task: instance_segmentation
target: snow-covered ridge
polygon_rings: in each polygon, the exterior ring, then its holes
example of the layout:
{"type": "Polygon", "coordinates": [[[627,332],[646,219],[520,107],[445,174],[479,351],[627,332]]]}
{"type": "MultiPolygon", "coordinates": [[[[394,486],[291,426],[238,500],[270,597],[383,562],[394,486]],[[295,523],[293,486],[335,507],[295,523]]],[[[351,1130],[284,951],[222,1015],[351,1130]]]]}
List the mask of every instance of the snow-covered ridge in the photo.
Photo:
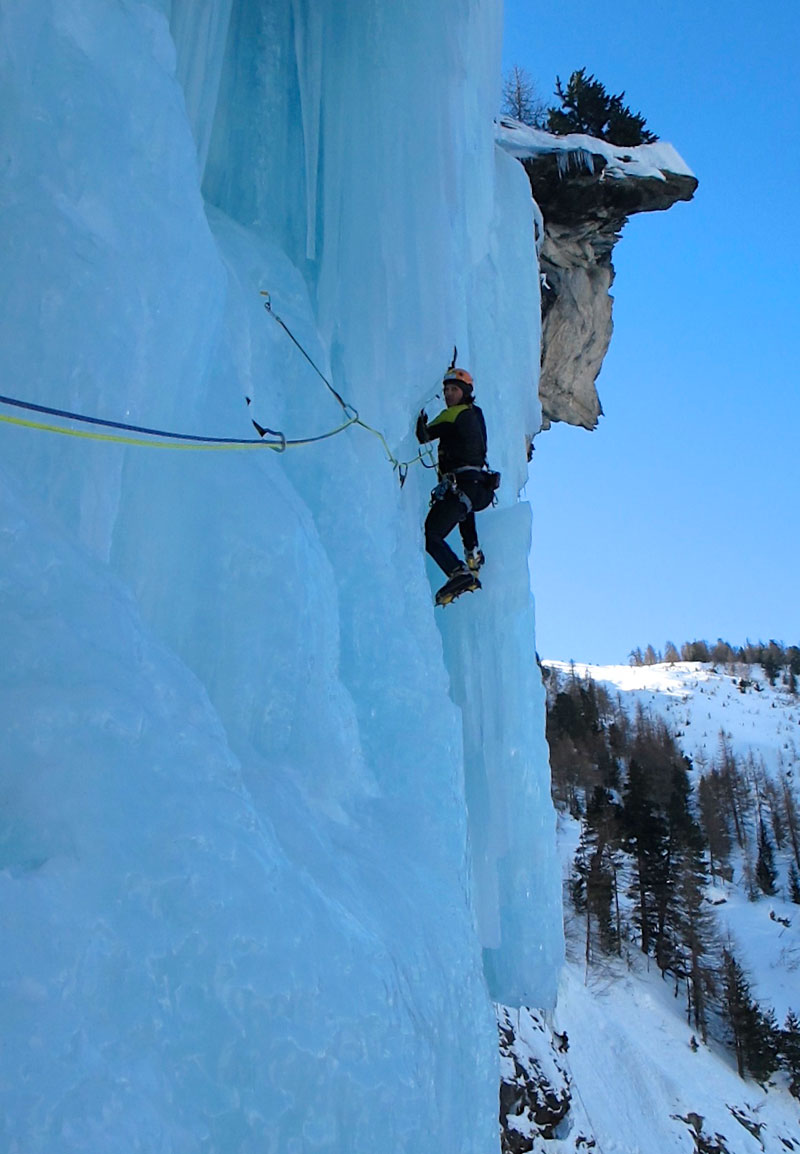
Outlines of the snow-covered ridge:
{"type": "Polygon", "coordinates": [[[573,667],[578,676],[591,678],[619,695],[627,710],[634,710],[637,703],[661,713],[679,737],[680,746],[700,770],[719,753],[720,738],[723,734],[735,754],[744,760],[751,754],[773,772],[800,760],[800,696],[789,691],[779,677],[773,687],[760,667],[742,664],[730,670],[707,663],[689,662],[603,666],[547,660],[543,663],[567,676],[573,667]]]}

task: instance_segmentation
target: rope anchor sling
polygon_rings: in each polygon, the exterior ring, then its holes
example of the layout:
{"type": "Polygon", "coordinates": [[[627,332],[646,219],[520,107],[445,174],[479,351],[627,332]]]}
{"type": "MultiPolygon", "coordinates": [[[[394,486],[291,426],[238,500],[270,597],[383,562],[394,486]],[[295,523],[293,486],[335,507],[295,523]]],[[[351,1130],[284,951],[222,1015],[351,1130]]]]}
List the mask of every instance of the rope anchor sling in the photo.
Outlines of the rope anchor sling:
{"type": "Polygon", "coordinates": [[[309,439],[301,443],[310,443],[316,440],[321,440],[343,431],[352,425],[358,425],[379,439],[394,470],[398,472],[401,489],[405,482],[409,467],[418,461],[426,467],[433,467],[426,464],[425,457],[426,453],[421,451],[409,461],[401,462],[392,452],[384,435],[361,419],[357,410],[344,399],[320,369],[307,351],[278,314],[273,311],[270,293],[263,289],[260,294],[266,298],[264,305],[266,311],[284,331],[323,382],[339,404],[348,420],[341,426],[322,436],[309,439]]]}

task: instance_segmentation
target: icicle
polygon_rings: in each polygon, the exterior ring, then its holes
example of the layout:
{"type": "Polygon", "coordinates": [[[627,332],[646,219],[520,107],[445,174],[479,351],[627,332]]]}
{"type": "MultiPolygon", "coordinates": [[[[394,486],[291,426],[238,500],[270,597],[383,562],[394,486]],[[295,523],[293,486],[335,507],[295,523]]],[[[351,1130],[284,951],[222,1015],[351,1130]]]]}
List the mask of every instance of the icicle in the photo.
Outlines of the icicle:
{"type": "Polygon", "coordinates": [[[295,51],[297,64],[304,143],[306,191],[306,256],[313,261],[316,255],[316,232],[317,198],[320,140],[321,98],[323,58],[324,11],[318,5],[308,5],[305,0],[292,0],[295,51]]]}
{"type": "Polygon", "coordinates": [[[565,176],[571,171],[583,168],[593,174],[595,170],[594,157],[589,150],[581,148],[567,150],[558,150],[557,159],[560,176],[565,176]]]}

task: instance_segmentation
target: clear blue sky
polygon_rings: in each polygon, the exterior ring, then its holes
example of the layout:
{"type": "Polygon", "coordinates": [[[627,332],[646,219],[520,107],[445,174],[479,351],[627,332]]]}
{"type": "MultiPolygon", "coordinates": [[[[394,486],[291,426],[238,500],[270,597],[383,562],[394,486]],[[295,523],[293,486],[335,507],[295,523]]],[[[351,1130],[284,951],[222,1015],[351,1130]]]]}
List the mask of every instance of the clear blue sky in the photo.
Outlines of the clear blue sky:
{"type": "Polygon", "coordinates": [[[559,425],[537,438],[528,491],[534,506],[533,586],[537,601],[537,642],[541,657],[623,663],[633,647],[695,638],[800,642],[800,385],[796,347],[800,334],[800,148],[797,123],[800,112],[800,5],[781,0],[641,4],[639,0],[574,0],[567,4],[507,0],[504,69],[515,63],[527,68],[546,100],[552,96],[554,77],[584,66],[647,118],[648,127],[675,146],[701,181],[693,202],[631,218],[614,253],[614,337],[597,385],[605,413],[594,433],[559,425]]]}

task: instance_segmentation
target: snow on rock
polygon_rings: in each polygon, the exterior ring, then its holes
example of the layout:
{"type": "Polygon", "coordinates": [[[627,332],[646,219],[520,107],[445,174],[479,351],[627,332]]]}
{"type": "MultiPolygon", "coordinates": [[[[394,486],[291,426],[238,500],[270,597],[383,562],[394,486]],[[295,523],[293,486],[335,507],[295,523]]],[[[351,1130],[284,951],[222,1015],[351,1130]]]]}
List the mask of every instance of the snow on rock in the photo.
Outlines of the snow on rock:
{"type": "Polygon", "coordinates": [[[503,1150],[507,1154],[527,1154],[537,1148],[537,1139],[552,1139],[558,1136],[571,1107],[570,1079],[560,1055],[566,1052],[568,1041],[566,1034],[555,1039],[540,1013],[526,1009],[497,1006],[500,1041],[501,1065],[500,1109],[503,1150]]]}
{"type": "Polygon", "coordinates": [[[582,167],[592,174],[605,173],[606,178],[623,180],[629,177],[667,182],[669,175],[691,178],[697,185],[694,174],[671,143],[661,141],[635,146],[620,146],[583,134],[556,135],[526,125],[507,117],[500,117],[497,126],[497,139],[503,148],[519,159],[531,159],[547,156],[554,156],[563,173],[582,167]]]}

